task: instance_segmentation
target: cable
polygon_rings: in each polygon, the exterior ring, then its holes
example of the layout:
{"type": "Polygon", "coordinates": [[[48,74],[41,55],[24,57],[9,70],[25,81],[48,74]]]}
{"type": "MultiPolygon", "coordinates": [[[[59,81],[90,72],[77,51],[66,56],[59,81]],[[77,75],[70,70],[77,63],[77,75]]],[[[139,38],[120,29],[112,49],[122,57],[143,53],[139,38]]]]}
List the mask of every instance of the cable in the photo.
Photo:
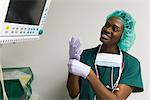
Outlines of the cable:
{"type": "Polygon", "coordinates": [[[2,69],[1,64],[0,67],[0,79],[2,87],[3,97],[4,100],[8,100],[8,99],[5,89],[4,82],[2,69]]]}

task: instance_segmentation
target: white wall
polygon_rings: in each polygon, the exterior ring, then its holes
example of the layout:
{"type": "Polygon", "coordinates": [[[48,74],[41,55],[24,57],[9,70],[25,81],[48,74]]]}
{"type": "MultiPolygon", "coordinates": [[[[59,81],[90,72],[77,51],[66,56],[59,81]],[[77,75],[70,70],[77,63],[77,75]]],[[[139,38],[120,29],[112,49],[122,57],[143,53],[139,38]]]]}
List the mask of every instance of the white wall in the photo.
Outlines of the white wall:
{"type": "Polygon", "coordinates": [[[134,18],[135,18],[137,22],[136,27],[137,38],[133,48],[129,51],[138,58],[141,62],[142,73],[144,84],[145,92],[138,94],[132,94],[129,98],[129,100],[148,100],[148,94],[150,94],[149,87],[150,80],[147,76],[149,75],[149,70],[150,70],[148,61],[150,56],[150,53],[147,51],[150,50],[150,46],[148,44],[148,36],[150,36],[148,33],[148,0],[108,0],[110,1],[104,0],[52,0],[47,21],[45,28],[45,33],[39,41],[30,42],[13,44],[5,45],[3,47],[3,55],[2,62],[4,67],[11,66],[29,66],[32,68],[34,75],[34,80],[32,86],[34,93],[39,94],[41,100],[66,100],[70,99],[67,92],[66,86],[67,74],[68,74],[66,65],[68,60],[68,41],[71,36],[77,36],[81,38],[83,48],[88,48],[96,46],[99,44],[99,35],[101,27],[104,25],[105,20],[105,16],[111,12],[117,9],[123,9],[132,14],[134,18]]]}

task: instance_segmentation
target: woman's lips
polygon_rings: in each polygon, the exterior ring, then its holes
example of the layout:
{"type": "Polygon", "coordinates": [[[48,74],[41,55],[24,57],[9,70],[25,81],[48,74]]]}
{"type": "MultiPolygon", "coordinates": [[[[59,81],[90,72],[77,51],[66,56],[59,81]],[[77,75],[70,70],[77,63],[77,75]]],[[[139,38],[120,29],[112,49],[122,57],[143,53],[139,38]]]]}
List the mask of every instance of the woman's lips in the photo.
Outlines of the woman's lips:
{"type": "Polygon", "coordinates": [[[107,39],[111,39],[112,38],[108,35],[103,33],[101,36],[103,38],[109,40],[107,39]]]}

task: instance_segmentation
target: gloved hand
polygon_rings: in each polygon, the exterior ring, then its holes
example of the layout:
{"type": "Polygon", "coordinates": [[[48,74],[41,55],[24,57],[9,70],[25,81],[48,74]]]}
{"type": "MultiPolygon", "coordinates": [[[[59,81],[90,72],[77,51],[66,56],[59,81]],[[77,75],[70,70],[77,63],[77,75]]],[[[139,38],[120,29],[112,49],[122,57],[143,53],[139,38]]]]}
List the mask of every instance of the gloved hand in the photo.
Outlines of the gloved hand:
{"type": "Polygon", "coordinates": [[[80,60],[80,56],[82,52],[81,47],[80,49],[81,44],[79,38],[72,37],[71,40],[70,42],[69,40],[69,59],[75,59],[80,60]]]}
{"type": "Polygon", "coordinates": [[[70,59],[68,63],[68,68],[69,72],[75,75],[80,76],[84,78],[86,78],[90,72],[90,70],[91,68],[87,65],[75,59],[70,59]]]}

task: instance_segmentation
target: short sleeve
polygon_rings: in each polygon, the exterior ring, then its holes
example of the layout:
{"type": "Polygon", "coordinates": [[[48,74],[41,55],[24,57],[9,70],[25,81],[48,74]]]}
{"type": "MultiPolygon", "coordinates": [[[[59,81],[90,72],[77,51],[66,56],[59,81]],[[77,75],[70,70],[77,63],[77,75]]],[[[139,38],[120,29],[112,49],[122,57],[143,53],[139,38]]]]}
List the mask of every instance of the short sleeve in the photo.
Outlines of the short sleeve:
{"type": "Polygon", "coordinates": [[[140,92],[144,91],[143,86],[143,84],[141,74],[141,70],[140,63],[137,59],[132,57],[129,57],[126,59],[124,59],[128,61],[124,63],[124,68],[121,79],[119,83],[120,84],[125,84],[134,88],[133,92],[140,92]]]}

